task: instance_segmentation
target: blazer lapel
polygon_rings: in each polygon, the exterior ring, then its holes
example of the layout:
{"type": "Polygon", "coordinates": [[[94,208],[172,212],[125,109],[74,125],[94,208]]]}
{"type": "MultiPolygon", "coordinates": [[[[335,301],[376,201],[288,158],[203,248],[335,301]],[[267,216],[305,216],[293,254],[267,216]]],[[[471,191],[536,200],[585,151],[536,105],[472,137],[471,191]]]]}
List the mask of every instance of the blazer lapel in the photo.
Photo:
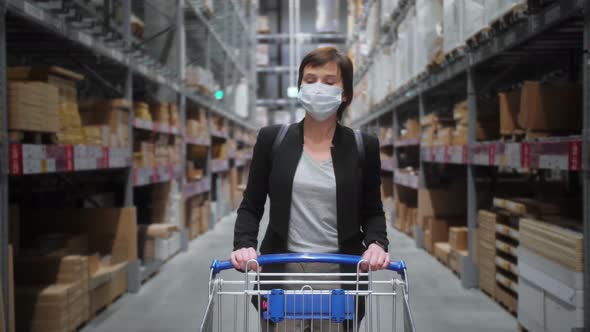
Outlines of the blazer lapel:
{"type": "Polygon", "coordinates": [[[350,237],[350,235],[358,232],[358,227],[355,228],[351,220],[356,220],[356,216],[351,216],[351,211],[355,211],[355,207],[358,203],[357,197],[358,162],[357,152],[354,141],[350,141],[351,135],[346,135],[345,128],[338,124],[333,138],[332,157],[336,183],[338,235],[340,242],[350,237]]]}
{"type": "Polygon", "coordinates": [[[271,227],[286,241],[289,226],[291,201],[294,176],[303,150],[303,121],[290,127],[281,146],[278,150],[273,163],[269,187],[274,189],[270,194],[272,198],[273,210],[277,211],[276,221],[270,223],[271,227]]]}

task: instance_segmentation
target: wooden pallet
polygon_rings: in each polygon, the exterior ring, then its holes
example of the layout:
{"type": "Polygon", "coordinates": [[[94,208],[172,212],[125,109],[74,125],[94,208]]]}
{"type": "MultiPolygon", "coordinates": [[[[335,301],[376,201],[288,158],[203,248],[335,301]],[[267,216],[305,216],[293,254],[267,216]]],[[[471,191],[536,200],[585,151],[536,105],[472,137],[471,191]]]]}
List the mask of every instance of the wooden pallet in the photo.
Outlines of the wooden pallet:
{"type": "Polygon", "coordinates": [[[464,45],[456,48],[444,55],[444,59],[443,64],[445,63],[449,63],[460,57],[464,55],[466,50],[466,46],[464,45]]]}
{"type": "Polygon", "coordinates": [[[488,290],[482,289],[480,288],[479,290],[486,296],[490,299],[495,302],[496,300],[494,296],[487,291],[488,290]]]}
{"type": "Polygon", "coordinates": [[[495,301],[508,312],[515,317],[517,316],[517,302],[518,304],[517,296],[513,295],[504,289],[502,285],[498,285],[496,292],[495,301]]]}
{"type": "MultiPolygon", "coordinates": [[[[103,306],[99,308],[94,312],[91,312],[90,315],[89,321],[93,320],[94,319],[104,312],[108,310],[111,306],[121,298],[125,293],[122,293],[114,298],[113,300],[103,306]]],[[[88,322],[84,322],[82,325],[82,326],[86,324],[88,322]]]]}
{"type": "Polygon", "coordinates": [[[8,134],[9,141],[15,143],[43,144],[53,144],[57,143],[57,134],[53,133],[40,132],[20,130],[10,130],[8,134]]]}
{"type": "Polygon", "coordinates": [[[501,31],[506,29],[521,20],[526,16],[528,9],[528,3],[527,2],[518,4],[504,14],[499,17],[495,20],[491,22],[490,27],[495,31],[501,31]]]}
{"type": "Polygon", "coordinates": [[[481,29],[474,34],[466,40],[467,45],[472,48],[482,44],[490,38],[492,28],[488,26],[486,26],[481,29]]]}

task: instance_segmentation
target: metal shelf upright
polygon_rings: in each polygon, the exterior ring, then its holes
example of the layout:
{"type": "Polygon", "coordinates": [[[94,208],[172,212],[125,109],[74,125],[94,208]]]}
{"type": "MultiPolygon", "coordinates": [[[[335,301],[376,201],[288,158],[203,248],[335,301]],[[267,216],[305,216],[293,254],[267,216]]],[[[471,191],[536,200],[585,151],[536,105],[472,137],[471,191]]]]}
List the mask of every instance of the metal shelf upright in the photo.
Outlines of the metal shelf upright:
{"type": "Polygon", "coordinates": [[[9,306],[9,282],[8,278],[9,274],[9,231],[8,186],[9,186],[8,171],[8,158],[4,158],[8,155],[8,137],[7,126],[8,122],[7,111],[7,80],[6,65],[7,61],[6,46],[6,26],[5,3],[0,1],[0,152],[2,156],[0,159],[0,275],[2,294],[3,311],[1,314],[5,317],[2,328],[5,331],[10,331],[11,321],[9,306]]]}
{"type": "Polygon", "coordinates": [[[585,0],[583,5],[584,21],[583,46],[584,50],[582,59],[583,59],[582,69],[583,73],[583,130],[582,137],[583,147],[582,160],[583,202],[584,248],[584,325],[586,328],[590,327],[590,90],[590,0],[585,0]]]}

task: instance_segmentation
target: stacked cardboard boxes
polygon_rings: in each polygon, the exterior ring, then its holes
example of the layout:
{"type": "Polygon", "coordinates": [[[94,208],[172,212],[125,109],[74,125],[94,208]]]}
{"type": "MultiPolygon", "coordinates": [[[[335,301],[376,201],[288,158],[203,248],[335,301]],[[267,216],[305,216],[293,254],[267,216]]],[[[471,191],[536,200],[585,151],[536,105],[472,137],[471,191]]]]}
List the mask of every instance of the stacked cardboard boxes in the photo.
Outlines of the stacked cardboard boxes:
{"type": "Polygon", "coordinates": [[[177,105],[174,103],[170,103],[169,106],[169,125],[174,128],[180,128],[180,116],[177,105]]]}
{"type": "Polygon", "coordinates": [[[155,166],[165,166],[169,163],[168,136],[164,135],[159,135],[156,139],[154,143],[155,166]]]}
{"type": "Polygon", "coordinates": [[[211,114],[211,121],[212,129],[216,131],[227,135],[229,133],[228,129],[229,129],[227,122],[225,118],[215,114],[211,114]]]}
{"type": "Polygon", "coordinates": [[[149,108],[151,116],[153,122],[156,123],[168,125],[170,122],[170,104],[168,103],[152,103],[149,108]]]}
{"type": "Polygon", "coordinates": [[[454,126],[454,122],[452,118],[432,113],[423,117],[420,122],[422,129],[421,145],[427,146],[440,145],[450,145],[452,137],[452,126],[454,126]]]}
{"type": "Polygon", "coordinates": [[[186,224],[189,230],[189,235],[191,239],[193,239],[204,233],[208,230],[209,224],[209,198],[205,195],[200,195],[192,198],[188,201],[186,206],[187,210],[186,215],[187,215],[186,224]]]}
{"type": "Polygon", "coordinates": [[[442,263],[447,266],[449,265],[450,256],[451,252],[451,248],[448,242],[436,242],[434,248],[434,254],[437,259],[442,263]]]}
{"type": "Polygon", "coordinates": [[[545,83],[530,81],[525,81],[521,88],[499,93],[500,103],[500,125],[502,135],[511,135],[520,131],[526,131],[529,138],[534,138],[540,136],[548,136],[556,134],[578,133],[581,129],[581,122],[582,92],[581,85],[573,83],[545,83]]]}
{"type": "Polygon", "coordinates": [[[16,298],[18,331],[72,331],[127,290],[127,262],[137,259],[137,246],[135,209],[96,208],[98,209],[51,209],[23,210],[21,228],[22,247],[15,262],[15,271],[17,287],[16,298]],[[40,223],[39,220],[51,220],[51,223],[40,223]]]}
{"type": "Polygon", "coordinates": [[[41,82],[25,82],[11,81],[8,85],[8,130],[14,130],[33,131],[49,133],[57,133],[59,129],[58,115],[59,101],[59,96],[57,88],[49,84],[41,82]]]}
{"type": "MultiPolygon", "coordinates": [[[[498,98],[478,99],[477,109],[478,107],[476,123],[476,141],[483,141],[497,139],[498,135],[498,123],[497,118],[494,118],[498,105],[498,98]]],[[[453,118],[455,121],[455,126],[452,135],[451,144],[456,146],[461,145],[466,145],[468,142],[468,113],[469,113],[467,101],[463,101],[455,104],[453,111],[453,118]]]]}
{"type": "Polygon", "coordinates": [[[400,134],[400,138],[404,140],[415,139],[421,138],[420,137],[420,125],[417,119],[415,118],[410,118],[405,121],[405,122],[400,134]]]}
{"type": "Polygon", "coordinates": [[[199,139],[209,139],[209,133],[207,119],[207,115],[206,111],[201,109],[196,110],[191,112],[188,112],[187,116],[186,127],[186,135],[189,137],[199,139]]]}
{"type": "Polygon", "coordinates": [[[155,148],[154,144],[148,141],[134,140],[134,151],[133,155],[134,161],[134,168],[142,168],[153,167],[156,165],[155,148]]]}
{"type": "Polygon", "coordinates": [[[394,227],[395,227],[402,232],[408,235],[413,236],[418,217],[418,210],[416,207],[416,201],[417,197],[416,192],[414,189],[396,185],[393,189],[394,193],[393,195],[394,199],[395,215],[394,227]]]}
{"type": "Polygon", "coordinates": [[[480,273],[479,274],[479,283],[481,290],[482,290],[493,298],[495,297],[496,283],[495,277],[496,273],[496,214],[490,211],[484,210],[480,210],[478,214],[478,221],[479,225],[478,234],[478,261],[480,273]]]}
{"type": "Polygon", "coordinates": [[[468,231],[467,227],[449,227],[449,243],[451,250],[449,257],[449,266],[455,273],[461,274],[462,261],[464,257],[467,257],[468,253],[467,248],[468,250],[468,231]]]}
{"type": "Polygon", "coordinates": [[[81,121],[77,101],[77,82],[83,80],[83,76],[60,67],[13,67],[8,69],[8,79],[22,81],[43,81],[57,88],[59,95],[59,107],[58,111],[59,129],[57,137],[59,143],[68,144],[84,144],[84,139],[81,121]]]}
{"type": "Polygon", "coordinates": [[[116,147],[125,147],[129,146],[129,132],[128,128],[130,103],[122,99],[115,99],[113,100],[105,100],[81,101],[79,105],[82,121],[83,129],[86,135],[86,144],[116,147]]]}
{"type": "Polygon", "coordinates": [[[149,104],[148,104],[144,102],[135,102],[134,105],[134,115],[136,119],[140,119],[146,121],[152,121],[152,119],[150,111],[149,104]]]}
{"type": "Polygon", "coordinates": [[[417,226],[422,228],[424,232],[424,241],[423,245],[426,250],[432,254],[434,251],[435,242],[448,242],[448,228],[451,226],[465,225],[466,195],[465,184],[458,183],[447,187],[433,189],[418,189],[418,201],[417,226]]]}

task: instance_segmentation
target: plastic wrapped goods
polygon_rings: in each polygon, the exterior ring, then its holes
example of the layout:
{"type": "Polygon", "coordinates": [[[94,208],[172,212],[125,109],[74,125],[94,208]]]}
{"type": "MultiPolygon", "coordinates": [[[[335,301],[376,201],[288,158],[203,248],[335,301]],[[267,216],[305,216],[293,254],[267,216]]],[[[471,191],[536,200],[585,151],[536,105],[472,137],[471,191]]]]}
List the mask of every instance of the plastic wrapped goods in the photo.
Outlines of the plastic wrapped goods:
{"type": "Polygon", "coordinates": [[[340,0],[317,0],[317,16],[315,24],[317,32],[327,33],[328,32],[338,32],[339,30],[340,0]]]}
{"type": "Polygon", "coordinates": [[[381,23],[382,25],[389,21],[390,18],[394,11],[398,8],[399,4],[399,0],[383,0],[381,3],[381,23]]]}
{"type": "Polygon", "coordinates": [[[416,59],[418,67],[422,70],[429,64],[433,62],[438,62],[443,54],[443,0],[416,0],[417,23],[416,28],[417,32],[416,41],[416,59]]]}
{"type": "MultiPolygon", "coordinates": [[[[469,38],[470,38],[487,25],[485,21],[485,0],[462,0],[463,31],[463,35],[461,40],[464,41],[469,38]]],[[[496,1],[497,2],[503,2],[506,0],[496,1]]]]}
{"type": "Polygon", "coordinates": [[[486,24],[491,24],[502,16],[507,13],[515,7],[521,4],[525,4],[527,0],[485,0],[485,16],[484,14],[486,24]]]}
{"type": "Polygon", "coordinates": [[[446,54],[463,44],[462,41],[462,27],[461,6],[462,0],[443,0],[443,49],[445,54],[446,54]]]}

